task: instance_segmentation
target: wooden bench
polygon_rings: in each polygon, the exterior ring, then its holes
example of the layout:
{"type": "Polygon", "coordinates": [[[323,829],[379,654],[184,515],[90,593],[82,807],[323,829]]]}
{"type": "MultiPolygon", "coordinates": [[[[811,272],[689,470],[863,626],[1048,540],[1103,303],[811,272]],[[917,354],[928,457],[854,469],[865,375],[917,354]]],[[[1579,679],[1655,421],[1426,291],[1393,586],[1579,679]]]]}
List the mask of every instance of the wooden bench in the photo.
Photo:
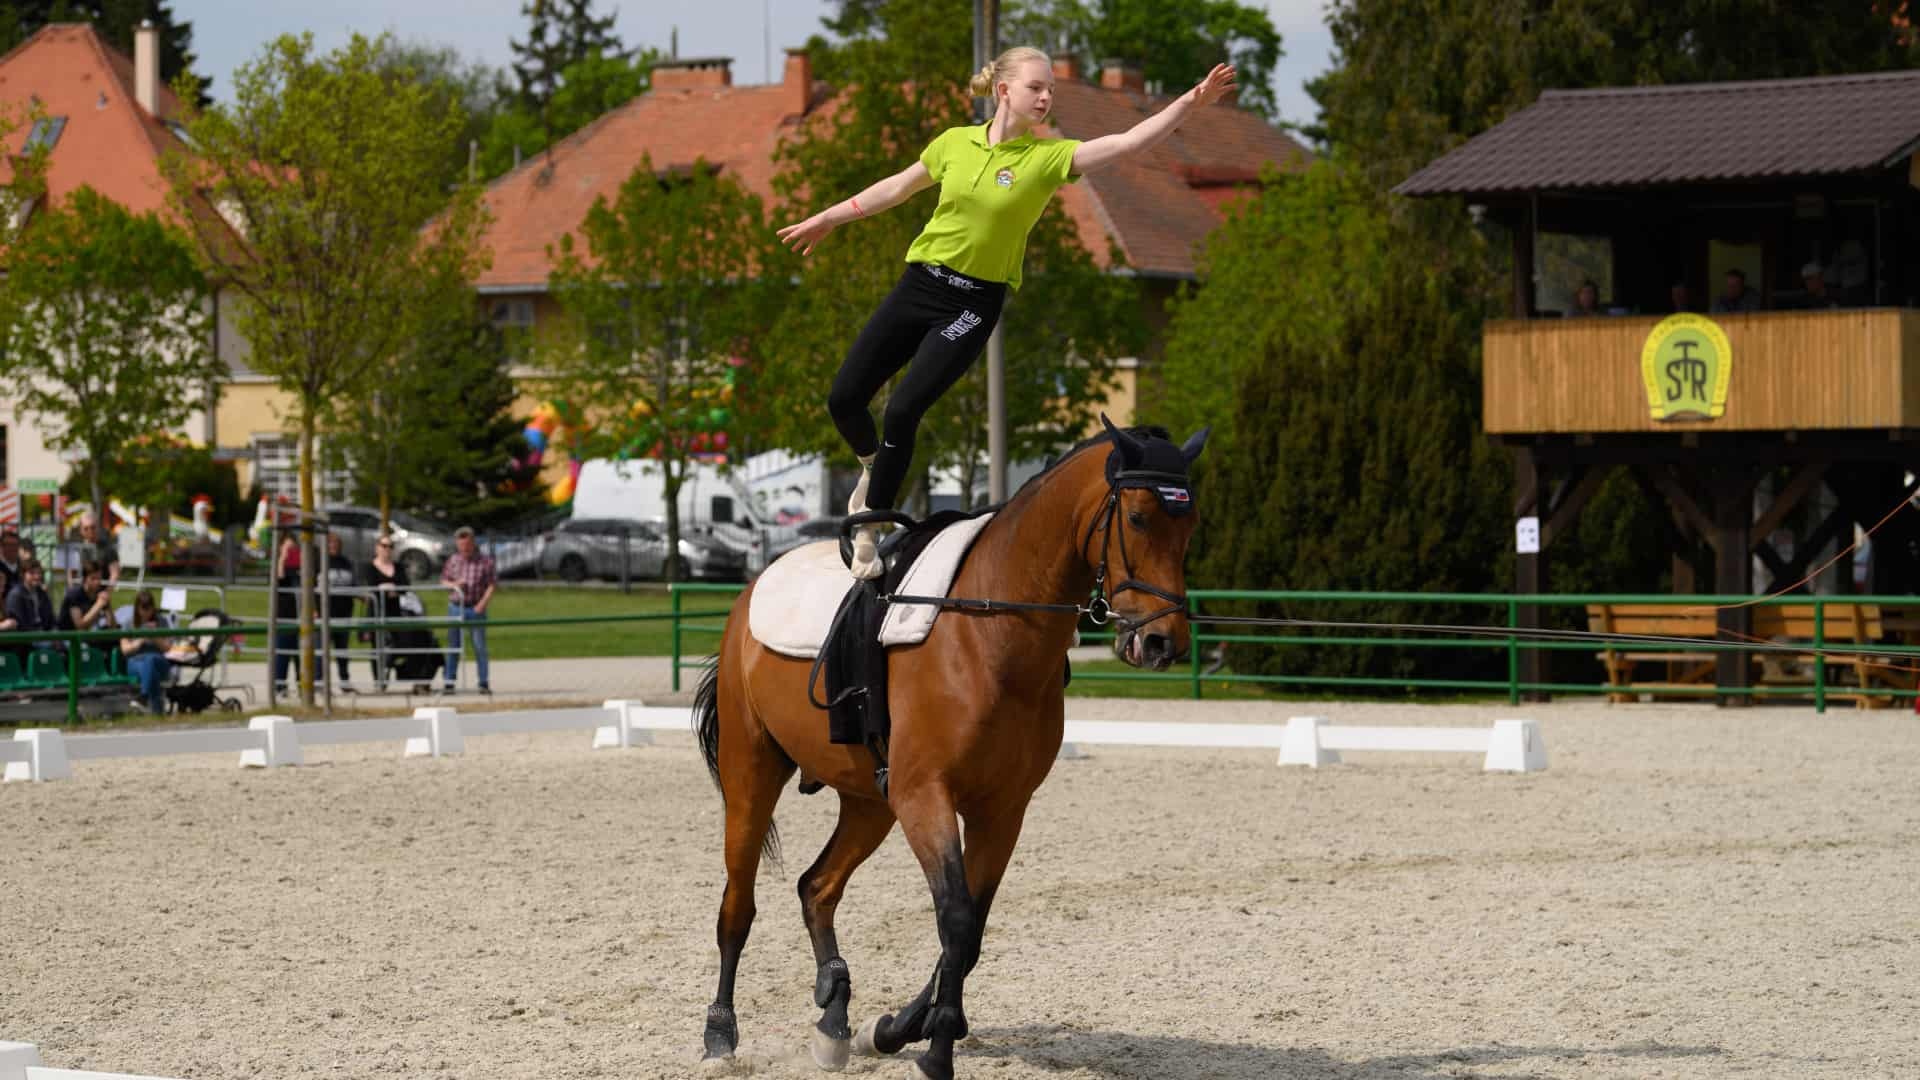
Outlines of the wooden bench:
{"type": "MultiPolygon", "coordinates": [[[[1879,643],[1889,631],[1878,605],[1840,602],[1826,604],[1821,636],[1827,648],[1828,696],[1871,706],[1888,704],[1889,698],[1865,694],[1859,690],[1886,686],[1913,689],[1918,661],[1864,654],[1834,654],[1833,645],[1879,643]],[[1851,674],[1851,691],[1847,682],[1833,676],[1851,674]]],[[[1714,684],[1718,650],[1656,649],[1628,642],[1597,654],[1608,674],[1609,701],[1633,701],[1636,695],[1714,684]],[[1635,670],[1642,663],[1665,664],[1665,680],[1654,682],[1636,681],[1635,670]]],[[[1598,633],[1696,639],[1704,642],[1719,640],[1716,609],[1701,605],[1669,604],[1592,604],[1588,605],[1589,629],[1598,633]]],[[[1751,610],[1752,642],[1811,644],[1815,637],[1815,606],[1811,604],[1755,605],[1751,610]]],[[[1748,653],[1761,685],[1813,685],[1816,654],[1768,650],[1748,653]]],[[[1913,618],[1920,630],[1920,611],[1913,618]]]]}

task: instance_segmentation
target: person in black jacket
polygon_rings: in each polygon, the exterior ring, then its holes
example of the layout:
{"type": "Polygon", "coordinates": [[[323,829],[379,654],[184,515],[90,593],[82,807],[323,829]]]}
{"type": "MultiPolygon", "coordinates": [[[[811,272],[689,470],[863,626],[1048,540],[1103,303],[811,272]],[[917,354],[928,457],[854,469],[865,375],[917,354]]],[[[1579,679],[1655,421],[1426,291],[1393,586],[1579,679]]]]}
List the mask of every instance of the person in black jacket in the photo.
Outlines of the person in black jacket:
{"type": "MultiPolygon", "coordinates": [[[[21,565],[21,580],[8,592],[5,603],[7,618],[14,623],[14,629],[24,632],[52,632],[58,630],[54,605],[44,586],[44,572],[37,560],[28,559],[21,565]]],[[[30,642],[28,649],[36,650],[61,651],[58,642],[30,642]]]]}

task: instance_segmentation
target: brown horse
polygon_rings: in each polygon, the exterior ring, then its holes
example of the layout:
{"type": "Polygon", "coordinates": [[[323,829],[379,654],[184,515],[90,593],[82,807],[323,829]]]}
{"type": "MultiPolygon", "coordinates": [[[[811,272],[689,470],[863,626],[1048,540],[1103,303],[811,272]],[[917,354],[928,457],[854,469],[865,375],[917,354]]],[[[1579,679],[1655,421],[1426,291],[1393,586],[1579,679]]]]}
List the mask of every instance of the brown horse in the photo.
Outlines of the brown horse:
{"type": "MultiPolygon", "coordinates": [[[[778,852],[773,810],[795,768],[835,788],[840,798],[837,826],[822,852],[797,882],[802,912],[818,966],[814,1001],[824,1010],[813,1039],[814,1060],[825,1070],[844,1067],[855,1042],[847,1017],[851,983],[832,922],[849,877],[899,822],[931,888],[942,952],[932,978],[913,1002],[862,1027],[857,1046],[864,1053],[891,1055],[910,1043],[931,1040],[913,1075],[952,1080],[952,1043],[966,1034],[962,982],[977,961],[985,919],[1016,844],[1030,799],[1047,775],[1063,740],[1065,658],[1078,624],[1073,610],[944,611],[923,643],[892,649],[889,659],[890,782],[883,798],[867,748],[829,743],[826,713],[809,703],[810,662],[773,653],[748,634],[749,588],[733,605],[716,663],[701,682],[695,705],[699,740],[724,802],[726,885],[717,922],[720,968],[717,996],[706,1017],[704,1070],[729,1069],[738,1038],[732,1003],[736,971],[755,914],[754,883],[763,852],[778,852]]],[[[1157,429],[1118,430],[1108,423],[1106,433],[1084,442],[1025,486],[980,533],[954,582],[950,595],[1048,606],[1093,597],[1090,608],[1120,628],[1115,651],[1131,665],[1163,670],[1189,649],[1182,566],[1196,519],[1186,471],[1206,442],[1204,430],[1177,448],[1157,429]]]]}

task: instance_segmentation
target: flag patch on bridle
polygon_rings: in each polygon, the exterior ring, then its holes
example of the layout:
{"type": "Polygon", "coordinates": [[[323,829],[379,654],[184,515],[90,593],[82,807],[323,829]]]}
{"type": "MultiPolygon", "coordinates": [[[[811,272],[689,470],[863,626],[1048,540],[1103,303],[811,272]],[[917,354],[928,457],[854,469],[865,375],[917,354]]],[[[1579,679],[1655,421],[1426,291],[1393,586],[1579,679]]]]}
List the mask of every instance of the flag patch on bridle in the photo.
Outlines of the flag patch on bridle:
{"type": "Polygon", "coordinates": [[[1171,487],[1161,486],[1156,489],[1161,501],[1168,503],[1186,504],[1191,502],[1191,495],[1189,489],[1182,487],[1171,487]]]}

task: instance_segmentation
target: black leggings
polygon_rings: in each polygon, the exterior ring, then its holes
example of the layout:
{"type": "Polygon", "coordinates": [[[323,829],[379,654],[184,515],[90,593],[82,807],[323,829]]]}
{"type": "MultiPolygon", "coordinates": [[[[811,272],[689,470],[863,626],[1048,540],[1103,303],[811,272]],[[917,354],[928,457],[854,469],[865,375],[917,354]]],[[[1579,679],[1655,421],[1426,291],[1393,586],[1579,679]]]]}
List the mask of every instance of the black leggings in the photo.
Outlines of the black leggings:
{"type": "Polygon", "coordinates": [[[1003,307],[1007,285],[968,277],[933,264],[911,264],[862,330],[835,378],[827,404],[837,428],[857,455],[876,455],[866,501],[871,509],[892,509],[912,459],[915,435],[922,416],[965,372],[982,351],[1003,307]],[[878,433],[868,407],[877,391],[905,365],[908,370],[889,397],[878,433]]]}

